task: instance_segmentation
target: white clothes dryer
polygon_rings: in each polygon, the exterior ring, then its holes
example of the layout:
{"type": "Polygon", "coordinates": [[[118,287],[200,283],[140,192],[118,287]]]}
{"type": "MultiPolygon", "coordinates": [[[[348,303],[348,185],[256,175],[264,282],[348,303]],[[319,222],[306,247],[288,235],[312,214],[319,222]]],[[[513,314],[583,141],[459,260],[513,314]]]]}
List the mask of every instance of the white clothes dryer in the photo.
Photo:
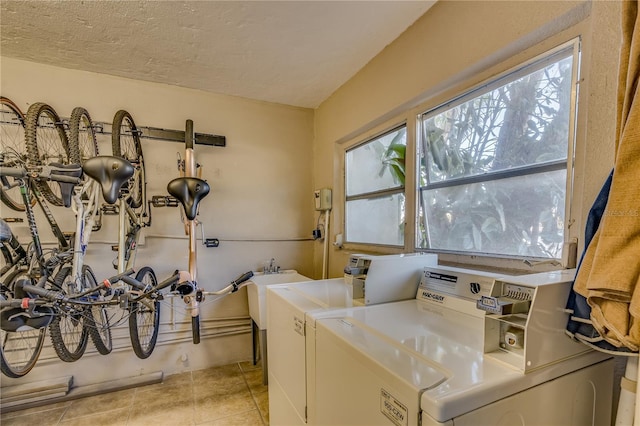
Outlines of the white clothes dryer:
{"type": "Polygon", "coordinates": [[[575,270],[496,279],[494,283],[472,278],[474,274],[453,268],[426,268],[415,300],[405,301],[315,315],[314,391],[310,423],[326,425],[569,425],[603,425],[611,423],[611,394],[613,383],[613,361],[610,356],[591,350],[586,346],[572,340],[564,333],[567,317],[564,308],[575,270]]]}

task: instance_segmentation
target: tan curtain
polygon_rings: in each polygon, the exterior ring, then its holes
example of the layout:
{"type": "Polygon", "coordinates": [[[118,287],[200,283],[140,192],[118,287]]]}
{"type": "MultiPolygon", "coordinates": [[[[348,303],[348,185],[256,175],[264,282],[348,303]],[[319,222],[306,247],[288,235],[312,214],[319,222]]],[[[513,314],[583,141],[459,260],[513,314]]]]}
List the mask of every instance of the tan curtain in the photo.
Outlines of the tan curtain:
{"type": "Polygon", "coordinates": [[[616,138],[616,152],[613,178],[605,212],[599,227],[584,256],[574,286],[575,291],[586,298],[591,308],[591,320],[595,328],[605,340],[617,347],[624,347],[637,352],[640,347],[640,84],[640,16],[638,12],[638,0],[624,1],[622,13],[622,44],[620,60],[616,138]]]}

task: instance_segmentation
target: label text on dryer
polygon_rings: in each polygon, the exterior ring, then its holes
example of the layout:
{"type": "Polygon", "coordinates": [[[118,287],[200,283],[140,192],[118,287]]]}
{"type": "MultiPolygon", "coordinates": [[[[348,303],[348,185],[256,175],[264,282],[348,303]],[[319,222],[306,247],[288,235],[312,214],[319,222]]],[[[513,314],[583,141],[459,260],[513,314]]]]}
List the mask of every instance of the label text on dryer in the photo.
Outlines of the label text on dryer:
{"type": "Polygon", "coordinates": [[[381,402],[380,407],[381,412],[397,426],[406,426],[408,423],[408,410],[406,406],[400,402],[388,392],[384,389],[381,388],[380,401],[381,402]]]}
{"type": "Polygon", "coordinates": [[[445,296],[435,293],[428,291],[423,290],[422,293],[422,299],[426,300],[430,300],[439,303],[444,303],[445,296]]]}
{"type": "Polygon", "coordinates": [[[450,282],[455,283],[458,281],[458,277],[454,275],[449,275],[432,271],[425,270],[424,273],[426,277],[438,280],[450,282]]]}

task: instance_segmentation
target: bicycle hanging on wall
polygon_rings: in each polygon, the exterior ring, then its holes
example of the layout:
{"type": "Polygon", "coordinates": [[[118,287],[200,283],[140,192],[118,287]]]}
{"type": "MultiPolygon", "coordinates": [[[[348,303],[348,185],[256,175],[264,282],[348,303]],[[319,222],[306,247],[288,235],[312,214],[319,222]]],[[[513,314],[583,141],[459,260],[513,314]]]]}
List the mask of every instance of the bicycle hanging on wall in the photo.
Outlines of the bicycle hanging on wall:
{"type": "Polygon", "coordinates": [[[176,287],[176,291],[180,294],[187,305],[191,317],[192,337],[194,345],[200,343],[200,303],[204,301],[205,294],[220,295],[228,294],[237,291],[242,283],[250,279],[254,275],[250,271],[243,274],[234,280],[226,287],[219,291],[213,292],[207,292],[198,285],[197,266],[197,240],[196,229],[199,223],[197,218],[200,201],[210,193],[210,185],[199,176],[199,166],[195,159],[193,121],[187,119],[185,134],[185,155],[183,161],[178,154],[178,168],[181,176],[172,180],[167,186],[168,193],[179,201],[182,206],[181,216],[189,242],[188,269],[176,287]]]}

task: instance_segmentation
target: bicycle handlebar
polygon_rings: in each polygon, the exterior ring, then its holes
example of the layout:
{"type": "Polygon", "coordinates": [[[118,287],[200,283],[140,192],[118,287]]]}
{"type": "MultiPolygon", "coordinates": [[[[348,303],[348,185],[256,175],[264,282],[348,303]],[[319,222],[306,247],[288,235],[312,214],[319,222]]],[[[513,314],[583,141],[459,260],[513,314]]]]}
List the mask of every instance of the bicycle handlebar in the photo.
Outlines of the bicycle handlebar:
{"type": "MultiPolygon", "coordinates": [[[[62,292],[53,290],[49,290],[30,284],[24,284],[22,287],[25,292],[34,294],[48,300],[52,302],[57,301],[66,302],[70,302],[73,301],[69,298],[62,292]]],[[[84,304],[88,302],[73,300],[74,303],[84,304]]]]}
{"type": "MultiPolygon", "coordinates": [[[[82,305],[89,305],[100,304],[100,302],[80,300],[80,297],[95,293],[121,280],[143,292],[134,299],[139,300],[153,293],[161,290],[178,282],[179,278],[179,274],[175,274],[157,285],[150,288],[134,278],[129,276],[135,271],[131,269],[105,280],[98,286],[71,297],[60,291],[52,290],[48,290],[41,287],[28,284],[23,284],[23,290],[28,293],[34,294],[47,300],[38,301],[38,299],[25,299],[33,301],[34,304],[42,304],[54,302],[61,302],[82,305]]],[[[15,299],[7,301],[1,301],[0,306],[22,307],[21,300],[15,299]]]]}
{"type": "Polygon", "coordinates": [[[233,293],[237,291],[242,287],[241,284],[247,281],[254,276],[252,270],[244,273],[231,282],[229,285],[221,290],[214,292],[207,292],[208,294],[219,295],[230,293],[233,293]]]}
{"type": "Polygon", "coordinates": [[[7,307],[12,308],[22,308],[26,309],[31,308],[38,306],[45,305],[50,302],[40,299],[22,298],[24,299],[18,299],[0,300],[0,308],[5,308],[7,307]]]}
{"type": "Polygon", "coordinates": [[[65,183],[80,184],[84,181],[79,178],[65,175],[57,174],[52,171],[45,172],[35,171],[28,171],[27,169],[16,167],[10,167],[0,166],[0,176],[8,176],[18,178],[23,178],[27,177],[34,178],[38,178],[60,182],[65,183]]]}
{"type": "Polygon", "coordinates": [[[102,284],[106,287],[109,287],[114,284],[121,280],[127,282],[127,281],[123,278],[128,277],[134,273],[135,272],[133,268],[130,269],[124,272],[113,276],[107,279],[103,280],[102,284]]]}

